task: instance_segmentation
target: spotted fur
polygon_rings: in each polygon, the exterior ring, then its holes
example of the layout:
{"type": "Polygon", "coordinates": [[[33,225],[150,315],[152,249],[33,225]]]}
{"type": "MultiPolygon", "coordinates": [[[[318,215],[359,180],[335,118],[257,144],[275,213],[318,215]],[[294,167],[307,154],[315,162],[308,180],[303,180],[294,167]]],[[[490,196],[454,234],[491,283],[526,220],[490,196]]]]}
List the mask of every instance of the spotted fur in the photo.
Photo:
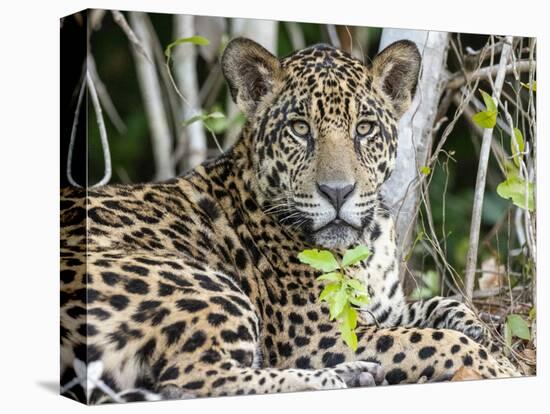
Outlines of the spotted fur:
{"type": "MultiPolygon", "coordinates": [[[[518,375],[514,369],[479,342],[488,343],[488,335],[471,310],[461,303],[440,297],[407,305],[399,283],[393,222],[377,192],[394,167],[397,138],[396,123],[413,98],[421,60],[412,42],[397,42],[381,53],[369,67],[341,51],[325,45],[312,46],[279,60],[251,40],[237,39],[228,44],[221,62],[232,96],[248,118],[238,142],[227,153],[172,181],[129,186],[113,185],[89,190],[65,189],[62,202],[61,340],[62,385],[75,379],[75,363],[102,362],[101,380],[115,392],[138,389],[172,398],[263,393],[351,387],[447,379],[462,365],[473,367],[485,378],[518,375]],[[352,352],[341,339],[337,323],[329,320],[327,307],[317,299],[322,286],[315,271],[296,260],[301,249],[321,246],[339,251],[360,243],[368,245],[373,255],[356,269],[355,276],[367,285],[372,302],[362,310],[358,329],[359,348],[352,352]]],[[[65,394],[90,403],[110,400],[99,388],[78,386],[65,394]]],[[[138,399],[140,393],[132,391],[126,394],[138,399]]]]}

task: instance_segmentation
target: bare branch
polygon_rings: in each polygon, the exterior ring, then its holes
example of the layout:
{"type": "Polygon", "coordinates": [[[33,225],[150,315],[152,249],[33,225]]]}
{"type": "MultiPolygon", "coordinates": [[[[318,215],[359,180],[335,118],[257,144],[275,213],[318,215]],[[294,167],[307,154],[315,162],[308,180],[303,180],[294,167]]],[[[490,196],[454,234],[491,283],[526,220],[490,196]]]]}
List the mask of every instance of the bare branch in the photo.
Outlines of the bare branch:
{"type": "MultiPolygon", "coordinates": [[[[480,79],[487,79],[496,75],[501,68],[500,65],[494,65],[492,66],[484,67],[471,73],[467,77],[463,74],[459,73],[452,75],[446,86],[447,89],[457,89],[469,82],[480,79]]],[[[513,71],[526,72],[530,70],[531,68],[536,66],[536,62],[528,60],[521,60],[515,64],[509,64],[504,68],[505,74],[512,73],[513,71]]]]}
{"type": "Polygon", "coordinates": [[[78,94],[77,102],[71,132],[68,151],[67,162],[66,170],[67,178],[70,184],[76,187],[82,187],[72,178],[72,161],[74,149],[74,145],[76,137],[76,133],[78,125],[78,121],[80,113],[81,105],[83,98],[86,84],[85,73],[85,65],[82,77],[78,94]]]}
{"type": "Polygon", "coordinates": [[[103,155],[104,161],[104,176],[100,181],[91,187],[96,187],[105,185],[110,181],[112,173],[111,160],[110,152],[106,129],[101,107],[95,86],[89,71],[86,74],[86,81],[89,92],[96,117],[96,121],[98,125],[99,132],[103,155]]]}
{"type": "Polygon", "coordinates": [[[130,26],[121,12],[117,10],[112,10],[113,19],[121,28],[133,46],[135,50],[139,53],[151,63],[152,63],[147,52],[139,38],[136,35],[133,30],[130,26]]]}
{"type": "MultiPolygon", "coordinates": [[[[486,129],[483,136],[477,175],[475,191],[469,242],[469,247],[464,278],[465,284],[465,295],[468,300],[472,300],[475,278],[475,270],[477,263],[477,259],[480,227],[486,180],[487,170],[492,138],[493,129],[486,129]]],[[[499,67],[494,85],[493,94],[493,98],[498,102],[503,85],[512,51],[512,47],[513,37],[508,36],[503,47],[500,59],[499,67]]]]}

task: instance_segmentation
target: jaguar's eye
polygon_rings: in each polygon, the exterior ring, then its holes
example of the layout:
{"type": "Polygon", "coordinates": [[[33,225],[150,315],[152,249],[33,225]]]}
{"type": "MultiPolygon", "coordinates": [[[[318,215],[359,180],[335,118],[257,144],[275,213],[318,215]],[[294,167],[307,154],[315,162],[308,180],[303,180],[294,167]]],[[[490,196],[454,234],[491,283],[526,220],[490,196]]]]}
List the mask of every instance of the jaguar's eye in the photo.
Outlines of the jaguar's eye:
{"type": "Polygon", "coordinates": [[[357,136],[362,137],[364,137],[371,132],[372,128],[372,124],[371,123],[366,121],[362,121],[357,124],[356,128],[356,132],[357,136]]]}
{"type": "Polygon", "coordinates": [[[310,128],[307,122],[306,122],[302,120],[295,120],[291,122],[290,126],[292,133],[299,137],[303,138],[307,137],[310,132],[310,128]]]}

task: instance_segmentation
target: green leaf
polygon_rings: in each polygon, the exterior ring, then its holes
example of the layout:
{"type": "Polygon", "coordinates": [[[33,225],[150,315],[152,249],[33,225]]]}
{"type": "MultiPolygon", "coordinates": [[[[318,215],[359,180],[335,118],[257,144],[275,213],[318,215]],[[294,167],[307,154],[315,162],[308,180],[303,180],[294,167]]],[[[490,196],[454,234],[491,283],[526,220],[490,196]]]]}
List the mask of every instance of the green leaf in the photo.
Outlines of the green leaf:
{"type": "Polygon", "coordinates": [[[210,43],[208,39],[202,36],[197,35],[193,36],[184,38],[180,38],[174,41],[168,45],[165,49],[165,55],[168,61],[171,59],[172,49],[176,46],[186,43],[191,43],[196,45],[203,46],[207,45],[210,43]]]}
{"type": "Polygon", "coordinates": [[[329,273],[326,273],[316,278],[318,279],[315,280],[321,281],[325,281],[338,282],[342,280],[343,276],[341,273],[337,272],[333,272],[329,273]]]}
{"type": "Polygon", "coordinates": [[[358,342],[357,336],[354,330],[350,329],[350,328],[343,324],[340,325],[340,329],[341,335],[343,340],[349,348],[355,351],[357,350],[358,342]]]}
{"type": "Polygon", "coordinates": [[[511,139],[511,146],[512,158],[515,164],[519,169],[520,163],[523,157],[521,153],[523,153],[524,149],[524,140],[523,136],[521,132],[518,128],[514,128],[514,130],[511,139]]]}
{"type": "Polygon", "coordinates": [[[534,81],[531,83],[525,83],[521,82],[521,85],[527,89],[532,89],[535,93],[536,91],[537,83],[538,82],[534,81]]]}
{"type": "Polygon", "coordinates": [[[506,321],[506,326],[508,326],[510,331],[511,335],[525,340],[530,340],[531,338],[529,327],[527,323],[522,316],[515,314],[509,314],[506,321]]]}
{"type": "Polygon", "coordinates": [[[428,166],[423,166],[422,168],[421,166],[420,172],[424,175],[426,176],[430,174],[431,172],[431,168],[428,166]]]}
{"type": "Polygon", "coordinates": [[[348,327],[352,330],[356,328],[357,324],[357,310],[352,307],[348,304],[346,304],[342,312],[340,322],[348,327]]]}
{"type": "Polygon", "coordinates": [[[363,245],[360,245],[356,247],[347,251],[344,255],[342,261],[342,267],[346,267],[357,263],[369,257],[371,253],[367,247],[363,245]]]}
{"type": "Polygon", "coordinates": [[[504,328],[504,336],[505,342],[509,348],[512,344],[512,336],[511,329],[508,323],[505,323],[504,328]]]}
{"type": "Polygon", "coordinates": [[[298,259],[303,263],[308,264],[318,270],[325,272],[331,272],[339,268],[339,264],[333,254],[329,251],[325,250],[312,249],[308,249],[303,251],[298,255],[298,259]]]}
{"type": "Polygon", "coordinates": [[[362,293],[367,292],[367,289],[366,288],[359,280],[355,279],[349,279],[344,282],[354,290],[354,293],[362,293]]]}
{"type": "Polygon", "coordinates": [[[222,134],[230,128],[234,126],[242,126],[246,120],[242,112],[240,112],[230,119],[226,117],[222,118],[210,118],[205,120],[205,124],[213,133],[218,134],[222,134]]]}
{"type": "Polygon", "coordinates": [[[370,300],[369,296],[365,295],[356,295],[349,297],[349,299],[350,303],[358,307],[359,308],[363,307],[369,304],[370,300]]]}
{"type": "Polygon", "coordinates": [[[342,337],[344,341],[354,352],[357,348],[357,337],[355,331],[357,324],[357,311],[348,304],[346,304],[341,313],[339,318],[340,326],[340,330],[342,337]]]}
{"type": "Polygon", "coordinates": [[[496,124],[497,117],[498,113],[497,107],[494,100],[489,94],[484,91],[480,89],[480,92],[482,96],[487,110],[476,113],[472,118],[474,122],[480,126],[480,127],[489,129],[493,128],[496,124]]]}
{"type": "Polygon", "coordinates": [[[348,296],[344,286],[343,285],[336,294],[332,296],[332,301],[329,306],[330,316],[330,320],[335,319],[339,317],[346,304],[348,303],[348,296]]]}
{"type": "Polygon", "coordinates": [[[497,107],[494,100],[491,95],[480,89],[480,92],[482,96],[486,107],[488,111],[497,111],[497,107]]]}
{"type": "Polygon", "coordinates": [[[514,204],[519,207],[531,211],[534,209],[534,183],[530,182],[526,183],[522,178],[516,176],[509,178],[497,186],[497,191],[498,195],[505,199],[511,199],[514,204]]]}
{"type": "Polygon", "coordinates": [[[530,309],[528,316],[529,320],[533,321],[536,317],[536,307],[535,309],[534,307],[530,309]]]}
{"type": "Polygon", "coordinates": [[[211,112],[213,113],[206,114],[202,114],[194,116],[187,120],[182,123],[182,127],[186,127],[195,122],[199,121],[203,121],[210,119],[218,119],[226,117],[223,113],[219,112],[211,112]]]}
{"type": "Polygon", "coordinates": [[[497,111],[483,111],[477,113],[473,115],[472,120],[481,127],[488,129],[494,128],[496,124],[497,116],[497,111]]]}
{"type": "Polygon", "coordinates": [[[338,292],[340,288],[340,284],[328,284],[323,290],[320,294],[319,297],[319,301],[328,300],[337,292],[338,292]]]}

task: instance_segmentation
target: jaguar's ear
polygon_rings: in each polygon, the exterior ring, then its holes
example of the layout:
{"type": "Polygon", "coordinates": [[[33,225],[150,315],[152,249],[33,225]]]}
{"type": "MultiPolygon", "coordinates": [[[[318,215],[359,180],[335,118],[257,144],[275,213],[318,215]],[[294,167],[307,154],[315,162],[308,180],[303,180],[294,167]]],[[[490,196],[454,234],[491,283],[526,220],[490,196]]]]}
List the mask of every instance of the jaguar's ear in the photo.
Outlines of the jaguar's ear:
{"type": "Polygon", "coordinates": [[[221,58],[221,67],[228,84],[232,99],[247,116],[254,114],[260,102],[275,89],[282,78],[282,71],[279,60],[264,48],[255,42],[245,38],[235,38],[228,43],[221,58]]]}
{"type": "Polygon", "coordinates": [[[414,42],[406,40],[402,40],[391,44],[387,47],[374,58],[372,66],[373,76],[373,80],[390,97],[397,115],[399,118],[409,107],[415,94],[419,74],[421,65],[421,56],[414,42]]]}

